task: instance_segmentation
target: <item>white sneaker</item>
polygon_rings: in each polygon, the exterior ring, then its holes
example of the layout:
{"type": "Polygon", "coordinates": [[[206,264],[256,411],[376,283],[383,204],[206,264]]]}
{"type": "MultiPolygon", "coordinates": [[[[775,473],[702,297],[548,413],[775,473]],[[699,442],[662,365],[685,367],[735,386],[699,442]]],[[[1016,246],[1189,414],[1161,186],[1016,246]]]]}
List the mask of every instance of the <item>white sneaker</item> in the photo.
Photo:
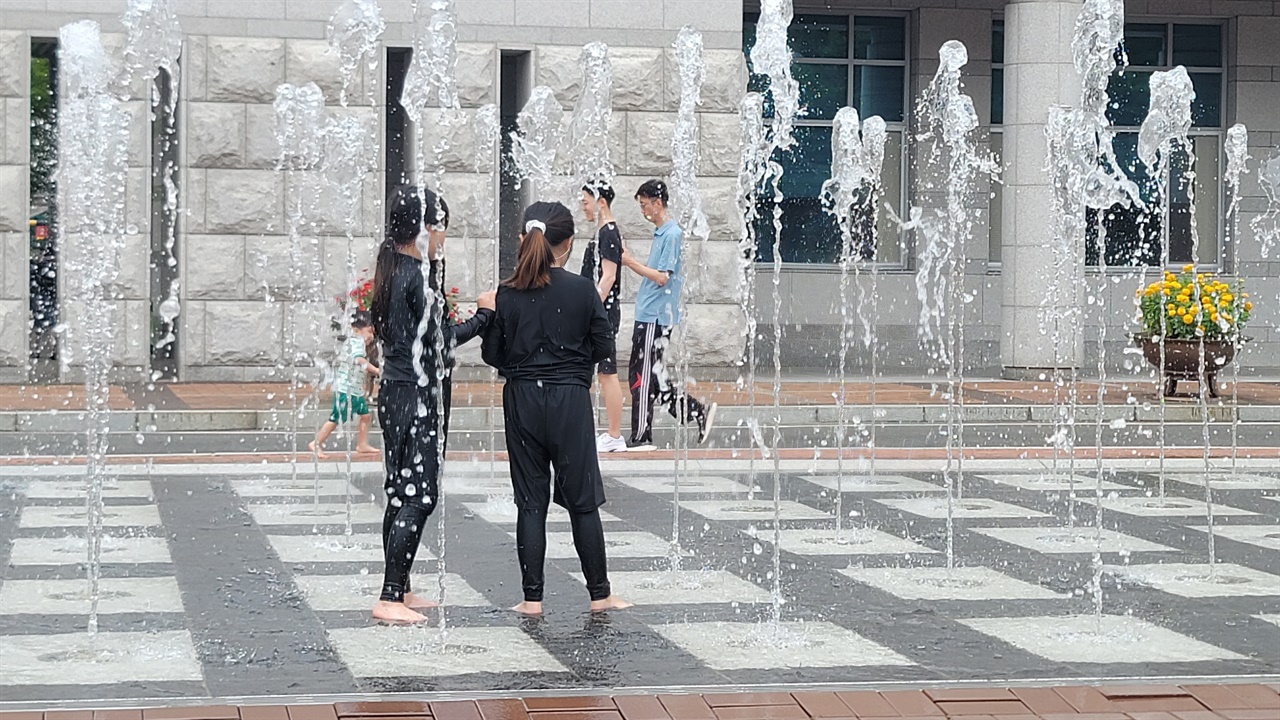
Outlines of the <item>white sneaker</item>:
{"type": "Polygon", "coordinates": [[[598,453],[619,452],[625,452],[628,448],[625,440],[620,437],[614,437],[605,432],[597,436],[596,443],[598,453]]]}

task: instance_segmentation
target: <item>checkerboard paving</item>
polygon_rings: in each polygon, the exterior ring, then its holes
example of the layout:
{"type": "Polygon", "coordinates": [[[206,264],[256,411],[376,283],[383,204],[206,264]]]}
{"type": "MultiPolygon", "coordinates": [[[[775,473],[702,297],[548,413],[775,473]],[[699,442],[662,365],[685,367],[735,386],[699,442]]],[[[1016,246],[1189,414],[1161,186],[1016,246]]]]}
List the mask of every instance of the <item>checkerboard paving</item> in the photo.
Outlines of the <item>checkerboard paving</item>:
{"type": "Polygon", "coordinates": [[[448,470],[441,511],[430,519],[414,569],[414,594],[443,603],[418,627],[379,626],[367,615],[382,585],[381,477],[367,469],[348,479],[337,465],[323,465],[318,488],[312,474],[234,465],[113,478],[105,497],[97,635],[85,633],[89,608],[83,479],[69,472],[19,482],[14,506],[0,512],[0,653],[7,666],[0,683],[6,699],[39,698],[75,691],[75,696],[240,695],[480,689],[496,686],[545,687],[919,680],[1015,676],[1280,674],[1280,536],[1279,467],[1250,467],[1231,483],[1214,476],[1216,559],[1210,568],[1203,491],[1193,466],[1171,470],[1165,501],[1150,496],[1156,479],[1142,471],[1107,472],[1101,529],[1091,503],[1092,475],[1079,467],[1075,484],[1037,462],[1017,461],[967,474],[964,497],[952,503],[953,538],[946,539],[946,491],[934,463],[902,464],[874,476],[788,468],[783,473],[776,559],[772,475],[733,461],[702,461],[695,475],[678,480],[654,463],[625,460],[608,463],[603,514],[613,590],[638,607],[598,618],[585,613],[588,597],[565,513],[553,507],[548,531],[546,618],[524,620],[505,610],[521,598],[508,475],[474,463],[448,470]],[[1094,615],[1094,553],[1102,557],[1102,614],[1094,615]],[[841,528],[836,529],[836,497],[842,500],[841,528]]]}

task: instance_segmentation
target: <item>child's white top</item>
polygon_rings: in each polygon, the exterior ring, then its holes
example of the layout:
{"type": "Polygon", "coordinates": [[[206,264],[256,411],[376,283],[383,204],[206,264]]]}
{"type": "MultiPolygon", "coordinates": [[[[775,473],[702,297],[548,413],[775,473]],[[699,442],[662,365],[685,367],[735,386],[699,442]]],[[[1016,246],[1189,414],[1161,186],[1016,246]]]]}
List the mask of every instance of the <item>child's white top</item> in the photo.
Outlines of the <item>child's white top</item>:
{"type": "Polygon", "coordinates": [[[367,358],[364,340],[358,336],[349,337],[344,346],[342,356],[339,362],[334,383],[334,391],[353,397],[363,397],[367,373],[366,366],[362,363],[358,363],[356,359],[363,359],[367,358]]]}

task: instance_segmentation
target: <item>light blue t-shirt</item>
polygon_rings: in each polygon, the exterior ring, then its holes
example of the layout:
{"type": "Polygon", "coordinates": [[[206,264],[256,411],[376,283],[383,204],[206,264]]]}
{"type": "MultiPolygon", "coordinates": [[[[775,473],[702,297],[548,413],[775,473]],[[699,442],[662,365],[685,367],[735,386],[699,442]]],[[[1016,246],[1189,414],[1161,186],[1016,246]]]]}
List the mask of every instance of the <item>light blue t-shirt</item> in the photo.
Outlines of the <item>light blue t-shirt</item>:
{"type": "Polygon", "coordinates": [[[640,322],[649,322],[672,327],[680,321],[679,304],[683,281],[681,255],[682,231],[674,219],[670,219],[656,230],[646,266],[670,274],[667,282],[663,287],[647,278],[643,278],[639,286],[635,306],[635,321],[640,322]]]}

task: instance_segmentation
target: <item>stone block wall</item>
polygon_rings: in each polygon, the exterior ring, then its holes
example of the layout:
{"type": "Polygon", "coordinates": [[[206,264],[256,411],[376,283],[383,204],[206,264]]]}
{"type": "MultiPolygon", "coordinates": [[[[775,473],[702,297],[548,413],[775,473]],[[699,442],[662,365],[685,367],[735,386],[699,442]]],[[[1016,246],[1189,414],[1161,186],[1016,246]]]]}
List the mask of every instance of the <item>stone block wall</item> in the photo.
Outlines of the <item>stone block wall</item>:
{"type": "MultiPolygon", "coordinates": [[[[180,237],[184,302],[180,334],[181,378],[188,380],[251,380],[285,376],[293,335],[299,351],[325,356],[329,317],[337,308],[331,299],[349,288],[348,245],[343,219],[337,216],[330,188],[319,188],[314,177],[297,176],[291,180],[306,187],[289,188],[290,180],[279,170],[273,102],[278,84],[315,82],[322,90],[331,115],[352,114],[369,127],[369,138],[379,138],[379,106],[367,96],[367,83],[379,81],[360,73],[348,91],[348,108],[340,107],[341,78],[336,60],[323,40],[306,38],[227,37],[215,35],[188,35],[182,108],[184,127],[182,144],[184,224],[180,237]],[[296,268],[286,220],[290,198],[307,201],[306,224],[300,248],[307,262],[296,268]]],[[[366,176],[350,251],[359,269],[370,265],[377,218],[378,174],[366,176]]]]}
{"type": "Polygon", "coordinates": [[[30,44],[26,33],[0,28],[0,382],[21,380],[26,374],[28,335],[26,319],[28,315],[28,213],[26,205],[28,196],[30,44]]]}

